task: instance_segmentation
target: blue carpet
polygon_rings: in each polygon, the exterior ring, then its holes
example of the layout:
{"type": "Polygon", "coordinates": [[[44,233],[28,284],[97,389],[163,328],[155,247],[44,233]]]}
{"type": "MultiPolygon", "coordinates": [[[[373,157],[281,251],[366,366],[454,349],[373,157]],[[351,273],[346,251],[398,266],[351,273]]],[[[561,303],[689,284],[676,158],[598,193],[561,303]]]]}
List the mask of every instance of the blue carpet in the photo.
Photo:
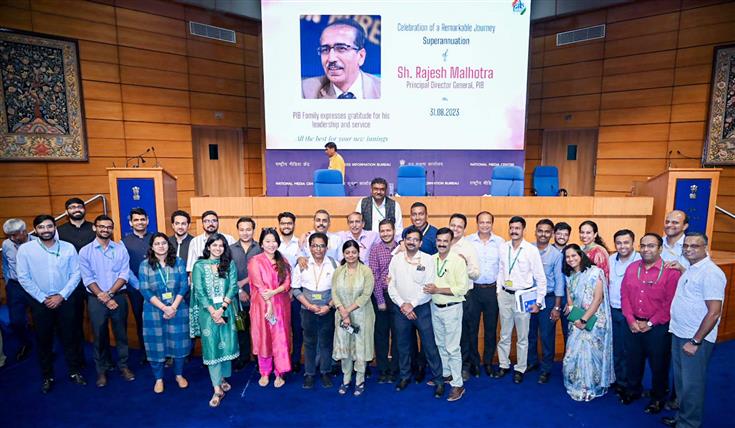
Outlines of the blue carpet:
{"type": "MultiPolygon", "coordinates": [[[[0,370],[0,427],[40,427],[188,427],[210,426],[227,427],[342,427],[364,426],[381,427],[406,426],[436,427],[440,426],[547,427],[662,427],[659,415],[647,415],[642,411],[648,400],[643,399],[629,406],[620,405],[612,392],[589,403],[576,403],[567,396],[561,380],[561,365],[557,362],[549,385],[537,385],[538,372],[528,373],[522,385],[513,385],[511,375],[497,381],[484,376],[466,382],[467,393],[464,398],[454,403],[433,399],[431,387],[414,383],[401,393],[394,392],[393,385],[378,385],[374,376],[368,380],[365,396],[338,396],[336,388],[324,389],[318,383],[314,390],[302,390],[302,375],[293,376],[282,389],[258,387],[258,375],[253,365],[233,375],[230,381],[233,387],[217,410],[206,405],[212,393],[206,369],[202,368],[200,359],[193,359],[184,370],[191,386],[186,390],[179,390],[169,370],[166,375],[166,392],[160,395],[152,393],[153,380],[149,368],[132,365],[138,379],[127,384],[116,371],[108,376],[108,386],[100,389],[94,386],[94,373],[88,348],[86,376],[90,384],[85,387],[74,386],[65,377],[66,372],[60,352],[56,364],[57,383],[51,393],[45,396],[40,393],[39,370],[35,356],[22,362],[10,364],[0,370]]],[[[735,359],[735,341],[717,345],[712,357],[708,387],[705,427],[730,426],[735,404],[735,381],[731,364],[735,359]]],[[[6,346],[6,354],[14,355],[15,347],[11,340],[6,346]]],[[[140,355],[134,350],[131,361],[137,361],[140,355]]]]}

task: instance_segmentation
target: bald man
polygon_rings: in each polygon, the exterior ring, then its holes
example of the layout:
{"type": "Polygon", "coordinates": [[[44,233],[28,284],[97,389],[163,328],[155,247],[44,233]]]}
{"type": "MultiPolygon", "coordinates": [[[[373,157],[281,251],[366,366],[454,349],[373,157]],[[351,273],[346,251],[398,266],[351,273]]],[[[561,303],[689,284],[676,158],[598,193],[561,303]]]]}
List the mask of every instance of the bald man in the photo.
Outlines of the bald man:
{"type": "Polygon", "coordinates": [[[661,257],[666,263],[680,269],[686,269],[690,264],[682,254],[682,247],[684,242],[685,234],[689,226],[689,219],[687,214],[680,210],[673,210],[667,214],[665,218],[664,229],[665,238],[664,239],[661,257]],[[675,261],[678,265],[674,264],[675,261]]]}

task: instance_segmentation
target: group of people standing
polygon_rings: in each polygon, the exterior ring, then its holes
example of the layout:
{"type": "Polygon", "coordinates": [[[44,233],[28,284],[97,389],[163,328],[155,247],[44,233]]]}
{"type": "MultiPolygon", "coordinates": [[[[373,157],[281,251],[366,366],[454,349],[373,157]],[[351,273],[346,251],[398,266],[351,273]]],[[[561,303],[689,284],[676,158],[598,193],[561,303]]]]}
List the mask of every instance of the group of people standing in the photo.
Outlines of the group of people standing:
{"type": "Polygon", "coordinates": [[[561,321],[566,346],[563,362],[564,384],[571,398],[588,402],[613,388],[626,405],[641,397],[644,366],[648,360],[654,374],[647,413],[660,413],[667,400],[669,371],[673,366],[678,426],[697,426],[701,421],[706,366],[716,337],[726,277],[707,255],[707,236],[685,232],[689,221],[682,211],[667,214],[665,236],[646,232],[635,251],[635,234],[627,228],[614,233],[616,253],[610,255],[594,221],[583,221],[579,228],[580,245],[569,243],[571,225],[542,218],[535,226],[535,244],[525,240],[526,219],[516,215],[509,220],[509,241],[493,233],[494,215],[486,211],[476,214],[477,232],[465,237],[467,216],[454,213],[446,227],[430,226],[426,204],[415,202],[410,208],[410,227],[403,228],[400,204],[386,196],[387,182],[377,177],[371,184],[371,195],[362,199],[347,217],[349,231],[330,232],[331,217],[325,209],[315,212],[313,230],[295,237],[296,216],[288,211],[278,214],[278,228],[264,227],[255,241],[256,222],[248,216],[237,220],[238,239],[219,232],[219,218],[213,210],[202,213],[203,234],[189,235],[190,215],[178,210],[171,217],[173,236],[147,231],[148,215],[137,207],[128,216],[132,232],[119,243],[111,239],[115,224],[103,214],[90,223],[84,220],[84,203],[75,197],[65,204],[70,222],[56,229],[54,219],[44,214],[33,219],[36,237],[29,237],[21,220],[6,221],[3,261],[14,330],[27,348],[24,300],[30,304],[38,339],[44,392],[50,391],[54,381],[50,357],[54,334],[59,331],[72,382],[85,384],[81,369],[82,317],[85,301],[94,337],[94,358],[99,388],[107,384],[107,372],[114,367],[109,349],[108,319],[112,324],[121,375],[128,382],[136,378],[127,363],[127,318],[129,302],[155,378],[154,392],[164,392],[164,366],[172,365],[178,387],[187,388],[182,367],[192,348],[191,337],[201,337],[203,362],[208,367],[213,388],[210,406],[216,407],[231,388],[227,378],[256,355],[261,386],[282,387],[287,373],[298,370],[304,357],[304,389],[313,389],[318,377],[323,387],[332,387],[331,374],[341,366],[340,394],[363,395],[370,362],[375,359],[379,383],[395,382],[397,392],[425,379],[427,365],[434,397],[442,398],[449,384],[448,402],[462,399],[466,382],[483,368],[488,376],[499,379],[512,372],[514,384],[521,383],[528,372],[539,369],[538,383],[548,383],[556,349],[556,322],[561,321]],[[516,336],[516,363],[511,367],[510,350],[514,329],[516,336]],[[484,326],[484,356],[478,350],[479,323],[484,326]],[[499,365],[493,364],[496,349],[499,365]]]}

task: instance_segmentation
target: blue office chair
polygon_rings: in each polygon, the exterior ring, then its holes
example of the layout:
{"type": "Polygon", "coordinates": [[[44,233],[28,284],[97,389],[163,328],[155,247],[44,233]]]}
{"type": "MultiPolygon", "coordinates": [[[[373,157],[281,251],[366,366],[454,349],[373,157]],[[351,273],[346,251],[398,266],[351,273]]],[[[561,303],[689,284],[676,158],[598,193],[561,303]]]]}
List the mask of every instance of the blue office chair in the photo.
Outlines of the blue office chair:
{"type": "Polygon", "coordinates": [[[314,178],[313,189],[314,196],[346,196],[345,189],[341,172],[336,170],[320,169],[314,171],[314,178]]]}
{"type": "Polygon", "coordinates": [[[558,168],[555,166],[536,166],[532,174],[533,180],[533,186],[532,190],[534,195],[539,196],[567,196],[568,192],[564,189],[559,189],[559,177],[558,168]]]}
{"type": "Polygon", "coordinates": [[[397,175],[397,183],[396,194],[402,196],[426,196],[426,171],[423,166],[409,165],[404,165],[399,167],[397,175]]]}
{"type": "Polygon", "coordinates": [[[491,196],[523,196],[524,186],[524,173],[522,168],[517,166],[497,166],[493,168],[492,173],[490,193],[491,196]]]}

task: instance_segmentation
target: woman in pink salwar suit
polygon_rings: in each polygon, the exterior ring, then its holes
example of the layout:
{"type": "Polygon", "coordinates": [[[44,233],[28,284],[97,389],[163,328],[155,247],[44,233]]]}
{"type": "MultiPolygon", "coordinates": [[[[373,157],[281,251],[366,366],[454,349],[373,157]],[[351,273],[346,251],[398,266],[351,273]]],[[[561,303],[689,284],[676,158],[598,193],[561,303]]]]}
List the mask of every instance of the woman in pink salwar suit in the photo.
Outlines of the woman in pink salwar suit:
{"type": "Polygon", "coordinates": [[[275,370],[276,378],[273,386],[280,388],[284,383],[283,374],[291,370],[290,355],[291,322],[290,303],[290,267],[287,260],[277,251],[281,241],[278,234],[274,228],[266,228],[261,232],[259,243],[263,252],[251,258],[248,264],[248,273],[250,281],[251,295],[250,313],[252,345],[253,352],[258,358],[260,376],[259,385],[264,387],[268,385],[270,373],[275,370]]]}

